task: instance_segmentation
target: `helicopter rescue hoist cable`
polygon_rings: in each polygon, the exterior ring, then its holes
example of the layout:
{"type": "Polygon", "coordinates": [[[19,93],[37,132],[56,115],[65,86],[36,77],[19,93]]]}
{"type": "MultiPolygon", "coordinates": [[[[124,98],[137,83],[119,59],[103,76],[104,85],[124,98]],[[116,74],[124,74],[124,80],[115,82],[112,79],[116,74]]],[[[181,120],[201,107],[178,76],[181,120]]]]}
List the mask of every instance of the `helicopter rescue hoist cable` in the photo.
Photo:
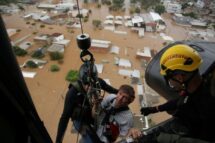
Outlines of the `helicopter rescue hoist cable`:
{"type": "MultiPolygon", "coordinates": [[[[87,74],[87,77],[89,81],[89,87],[91,88],[87,88],[87,91],[82,104],[81,109],[79,116],[80,122],[80,127],[79,129],[75,128],[78,130],[77,140],[75,141],[78,142],[79,138],[79,132],[83,123],[83,113],[82,113],[85,107],[86,103],[89,103],[91,110],[95,103],[96,104],[100,104],[100,102],[103,98],[104,96],[104,92],[102,96],[102,94],[101,87],[98,81],[98,77],[94,77],[93,74],[93,69],[95,66],[94,61],[95,63],[95,60],[92,53],[89,51],[88,50],[91,46],[91,39],[88,34],[84,33],[83,31],[83,27],[81,17],[80,9],[78,0],[76,0],[80,24],[81,26],[81,34],[76,37],[78,47],[81,49],[80,57],[81,61],[89,67],[89,70],[87,74]]],[[[94,129],[97,127],[93,127],[95,128],[91,128],[94,129]]],[[[97,109],[95,109],[96,111],[97,111],[97,109]]],[[[96,121],[96,118],[95,120],[96,123],[96,121]]],[[[96,124],[95,122],[95,125],[96,126],[96,124]]],[[[96,135],[96,130],[95,133],[96,135]]],[[[99,110],[98,108],[98,112],[99,110]]]]}

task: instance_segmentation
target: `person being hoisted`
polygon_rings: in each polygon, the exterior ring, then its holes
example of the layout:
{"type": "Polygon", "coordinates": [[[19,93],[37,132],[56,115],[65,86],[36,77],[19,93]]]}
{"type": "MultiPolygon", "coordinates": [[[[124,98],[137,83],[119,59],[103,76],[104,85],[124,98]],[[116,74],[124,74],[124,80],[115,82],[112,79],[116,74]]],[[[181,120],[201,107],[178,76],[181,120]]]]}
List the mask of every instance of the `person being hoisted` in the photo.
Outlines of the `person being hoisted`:
{"type": "Polygon", "coordinates": [[[135,97],[135,92],[133,88],[129,85],[124,84],[120,86],[118,93],[116,95],[112,94],[109,95],[104,98],[101,103],[101,107],[102,109],[98,117],[99,117],[98,121],[99,123],[97,131],[97,134],[101,141],[105,143],[111,143],[116,141],[119,136],[124,137],[130,137],[130,136],[135,139],[141,136],[141,133],[139,129],[133,128],[134,124],[133,117],[133,115],[131,111],[128,106],[128,105],[134,101],[135,97]]]}
{"type": "MultiPolygon", "coordinates": [[[[96,132],[93,128],[94,121],[91,115],[91,108],[90,97],[92,89],[94,89],[95,85],[99,88],[100,88],[110,93],[116,94],[119,91],[109,85],[102,79],[98,77],[98,75],[97,70],[95,65],[90,63],[87,61],[80,67],[79,72],[79,77],[77,81],[78,82],[71,83],[68,91],[65,98],[64,108],[58,125],[58,129],[56,139],[56,143],[62,143],[63,137],[65,133],[69,119],[71,118],[73,122],[73,124],[76,129],[82,136],[81,141],[84,143],[92,143],[99,142],[100,141],[96,134],[96,132]]],[[[98,90],[100,89],[95,89],[98,90]]],[[[98,92],[100,91],[95,91],[98,92]]]]}

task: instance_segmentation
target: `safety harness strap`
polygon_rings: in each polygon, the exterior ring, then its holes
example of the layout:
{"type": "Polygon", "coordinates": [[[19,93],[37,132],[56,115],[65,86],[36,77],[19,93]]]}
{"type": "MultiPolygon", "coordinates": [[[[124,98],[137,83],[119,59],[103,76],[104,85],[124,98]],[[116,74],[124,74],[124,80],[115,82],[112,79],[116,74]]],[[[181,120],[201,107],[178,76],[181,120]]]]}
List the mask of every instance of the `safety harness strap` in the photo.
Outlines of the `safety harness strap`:
{"type": "Polygon", "coordinates": [[[106,128],[106,132],[103,133],[109,141],[110,142],[114,142],[117,138],[119,134],[119,130],[118,126],[110,122],[109,121],[110,116],[123,111],[129,110],[129,107],[127,106],[123,107],[117,108],[111,108],[110,110],[106,111],[105,117],[103,119],[101,125],[105,126],[106,128]]]}

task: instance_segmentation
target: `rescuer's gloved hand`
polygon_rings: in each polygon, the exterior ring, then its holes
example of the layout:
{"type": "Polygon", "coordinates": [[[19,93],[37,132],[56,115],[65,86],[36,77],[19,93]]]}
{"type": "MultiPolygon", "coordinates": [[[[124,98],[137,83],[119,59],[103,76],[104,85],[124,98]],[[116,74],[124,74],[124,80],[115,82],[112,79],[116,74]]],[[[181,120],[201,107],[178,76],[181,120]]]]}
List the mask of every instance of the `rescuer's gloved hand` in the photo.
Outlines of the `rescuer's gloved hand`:
{"type": "Polygon", "coordinates": [[[149,115],[149,114],[158,112],[158,111],[157,107],[142,107],[140,111],[141,111],[141,115],[142,114],[145,116],[149,115]]]}

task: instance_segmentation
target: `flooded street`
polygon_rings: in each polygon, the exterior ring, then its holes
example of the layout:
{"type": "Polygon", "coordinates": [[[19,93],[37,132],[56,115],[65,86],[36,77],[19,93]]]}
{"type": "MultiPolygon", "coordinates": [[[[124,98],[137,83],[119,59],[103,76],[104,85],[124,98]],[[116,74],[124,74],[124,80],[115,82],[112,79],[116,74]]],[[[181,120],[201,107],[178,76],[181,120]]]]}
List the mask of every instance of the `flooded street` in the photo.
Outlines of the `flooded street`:
{"type": "MultiPolygon", "coordinates": [[[[74,33],[69,33],[65,25],[47,25],[43,28],[40,27],[41,23],[30,20],[30,23],[36,23],[36,25],[26,24],[26,21],[21,17],[32,10],[40,11],[34,7],[36,6],[31,6],[26,9],[25,13],[22,12],[8,16],[4,15],[3,18],[7,28],[11,28],[22,29],[19,33],[11,38],[11,41],[15,41],[31,33],[31,36],[26,40],[34,42],[32,41],[35,36],[34,32],[36,31],[37,35],[42,34],[52,34],[56,32],[63,33],[65,38],[71,40],[69,47],[66,47],[65,51],[63,64],[59,64],[55,61],[51,61],[48,55],[43,59],[48,61],[48,62],[43,69],[24,69],[22,70],[36,71],[37,75],[34,79],[26,78],[25,79],[36,108],[53,141],[55,140],[56,133],[59,119],[63,109],[65,95],[68,89],[68,82],[64,79],[69,70],[78,70],[82,63],[79,57],[80,53],[80,49],[77,47],[76,40],[77,35],[81,34],[81,29],[74,29],[74,33]],[[57,64],[60,68],[60,72],[50,72],[50,65],[57,64]]],[[[106,40],[111,41],[113,45],[120,47],[120,51],[119,55],[107,53],[99,53],[93,52],[97,64],[101,64],[105,60],[109,62],[104,65],[103,73],[98,75],[101,77],[110,80],[111,85],[117,88],[122,84],[131,84],[130,78],[119,75],[118,70],[123,68],[116,66],[114,58],[117,57],[128,59],[132,62],[132,69],[137,69],[141,71],[142,82],[144,79],[144,70],[141,66],[141,62],[136,57],[137,49],[143,49],[145,46],[158,51],[163,48],[163,44],[165,41],[160,37],[159,33],[155,33],[145,32],[145,36],[143,38],[139,38],[137,33],[131,31],[131,29],[124,26],[120,26],[115,29],[118,30],[127,32],[127,35],[117,34],[108,30],[94,30],[92,24],[92,20],[97,19],[104,21],[106,16],[110,14],[115,15],[122,15],[120,16],[128,15],[128,9],[125,13],[109,13],[108,7],[104,6],[98,9],[96,4],[82,4],[83,7],[93,10],[91,15],[90,13],[89,21],[83,24],[84,33],[88,33],[92,39],[106,40]]],[[[164,20],[167,24],[167,28],[165,34],[174,38],[175,41],[186,39],[187,35],[186,28],[175,25],[169,17],[169,15],[163,15],[164,20]]],[[[72,128],[71,122],[70,122],[64,139],[64,143],[76,143],[76,134],[71,134],[70,132],[72,128]]],[[[140,109],[138,97],[135,100],[130,107],[133,112],[138,115],[140,114],[140,109]]],[[[30,53],[39,47],[36,44],[28,50],[29,55],[21,58],[19,56],[17,59],[20,65],[30,57],[30,53]]],[[[160,122],[169,117],[165,113],[160,113],[152,117],[156,123],[160,122]]],[[[129,8],[129,0],[126,0],[126,8],[129,8]]],[[[165,102],[164,98],[160,98],[161,103],[165,102]]],[[[136,85],[133,86],[136,91],[136,85]]]]}

